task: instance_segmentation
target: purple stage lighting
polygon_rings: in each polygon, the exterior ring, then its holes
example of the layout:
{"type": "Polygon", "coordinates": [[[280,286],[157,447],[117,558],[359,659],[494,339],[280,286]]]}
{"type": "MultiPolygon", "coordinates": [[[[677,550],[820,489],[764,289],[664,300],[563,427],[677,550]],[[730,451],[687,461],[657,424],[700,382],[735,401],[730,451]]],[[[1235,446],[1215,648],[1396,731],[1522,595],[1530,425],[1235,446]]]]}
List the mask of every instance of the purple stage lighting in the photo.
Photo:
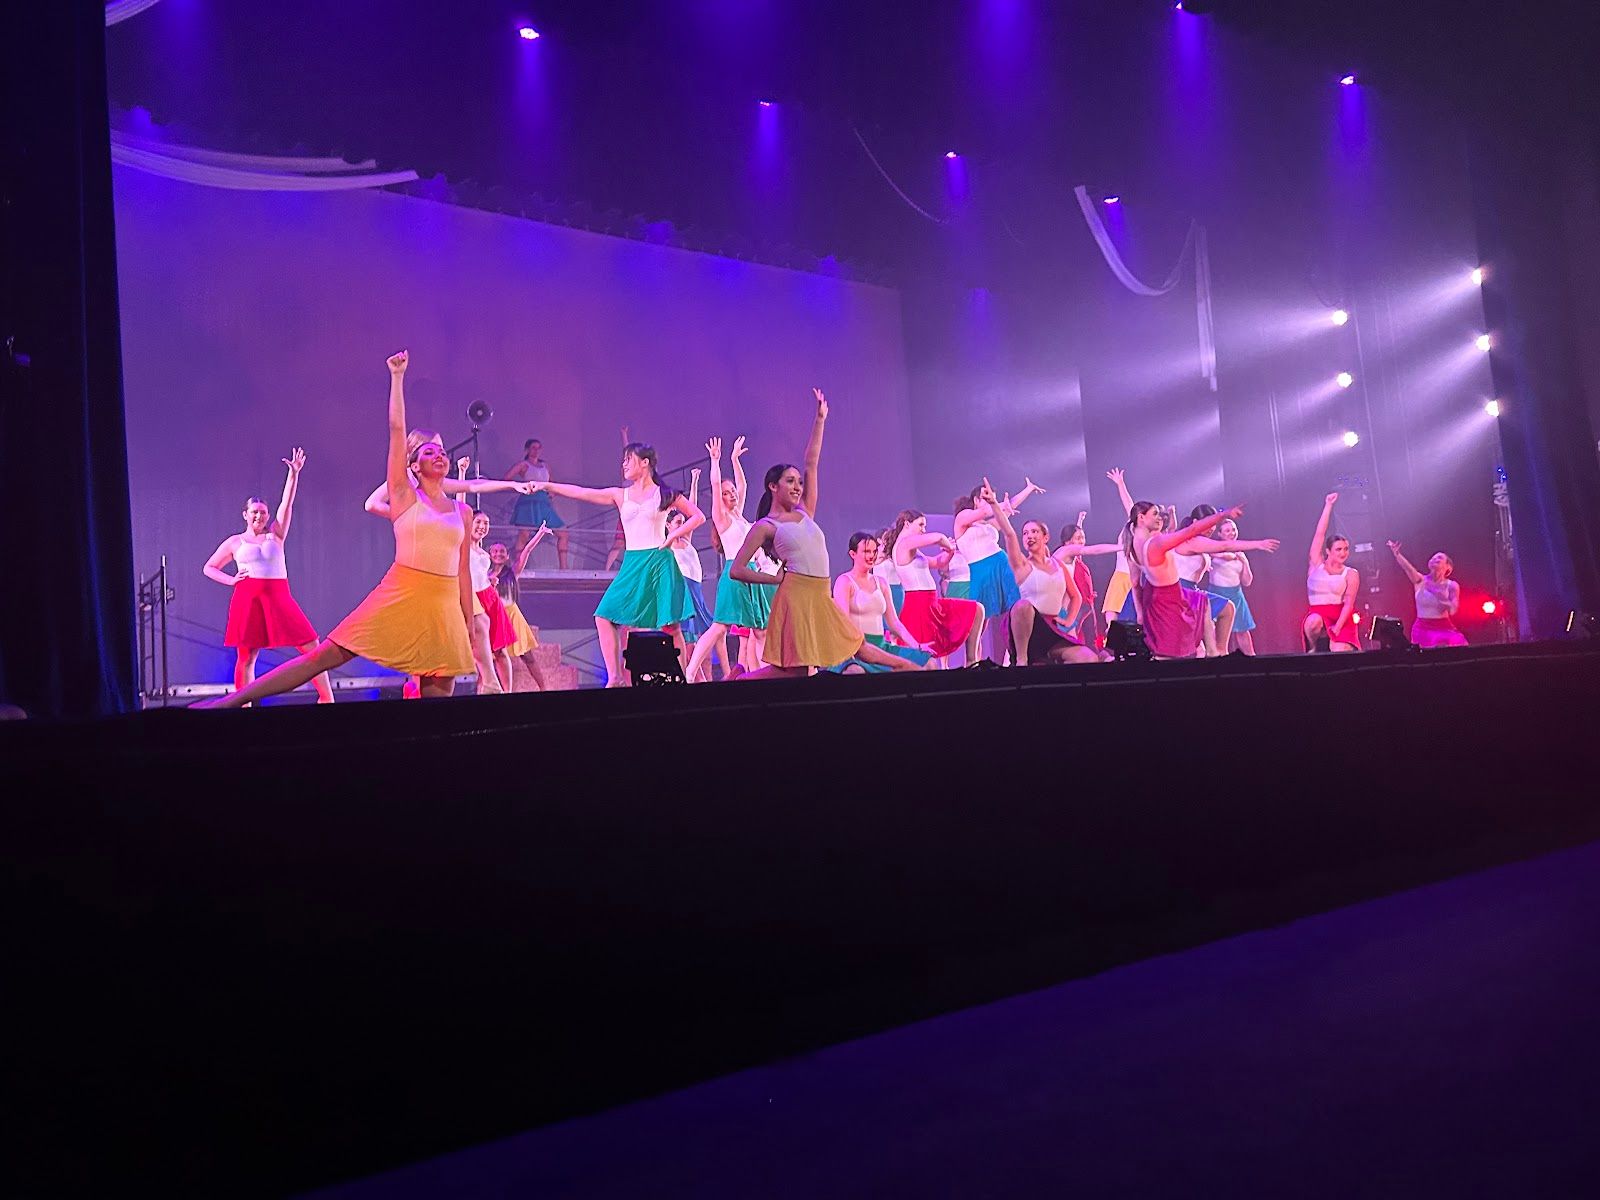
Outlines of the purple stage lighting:
{"type": "Polygon", "coordinates": [[[1340,388],[1348,389],[1354,384],[1354,376],[1349,372],[1340,372],[1336,377],[1336,382],[1340,388]]]}
{"type": "Polygon", "coordinates": [[[1357,82],[1357,75],[1353,74],[1347,74],[1340,78],[1339,83],[1343,86],[1349,87],[1354,86],[1357,82]]]}
{"type": "Polygon", "coordinates": [[[955,160],[960,156],[953,149],[945,153],[944,157],[948,160],[955,160]]]}
{"type": "Polygon", "coordinates": [[[774,105],[774,101],[764,99],[757,102],[761,108],[772,108],[774,105]]]}
{"type": "Polygon", "coordinates": [[[1500,402],[1497,400],[1489,400],[1485,405],[1485,413],[1492,418],[1497,418],[1501,415],[1502,409],[1500,402]]]}
{"type": "Polygon", "coordinates": [[[1359,444],[1360,440],[1359,434],[1354,431],[1345,431],[1342,436],[1342,441],[1345,447],[1349,448],[1353,448],[1359,444]]]}
{"type": "Polygon", "coordinates": [[[1120,196],[1116,195],[1111,195],[1104,198],[1103,203],[1106,205],[1116,205],[1120,203],[1120,196]]]}
{"type": "Polygon", "coordinates": [[[1348,311],[1342,309],[1338,309],[1333,311],[1330,318],[1333,324],[1341,327],[1347,324],[1350,318],[1348,311]]]}
{"type": "Polygon", "coordinates": [[[541,36],[537,30],[530,25],[524,24],[518,28],[518,34],[521,39],[528,41],[538,40],[541,36]]]}
{"type": "Polygon", "coordinates": [[[1471,280],[1474,285],[1481,286],[1484,281],[1485,273],[1482,267],[1476,267],[1471,272],[1471,280]]]}

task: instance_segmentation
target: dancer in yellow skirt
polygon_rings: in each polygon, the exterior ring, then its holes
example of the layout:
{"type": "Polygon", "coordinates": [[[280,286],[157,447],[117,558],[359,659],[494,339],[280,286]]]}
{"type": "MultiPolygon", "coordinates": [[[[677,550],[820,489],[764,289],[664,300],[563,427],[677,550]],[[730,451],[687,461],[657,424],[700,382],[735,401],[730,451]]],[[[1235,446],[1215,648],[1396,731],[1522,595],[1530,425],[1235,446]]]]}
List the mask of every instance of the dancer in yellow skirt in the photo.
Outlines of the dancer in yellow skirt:
{"type": "Polygon", "coordinates": [[[467,532],[470,510],[443,494],[442,485],[451,465],[444,448],[434,441],[422,442],[408,462],[403,378],[408,365],[408,352],[402,351],[387,359],[391,382],[388,410],[388,492],[396,545],[395,562],[370,595],[313,650],[293,659],[248,686],[203,707],[235,707],[295,688],[320,672],[336,668],[358,656],[401,672],[420,676],[423,697],[450,696],[456,675],[473,673],[474,663],[468,633],[473,613],[467,532]]]}
{"type": "Polygon", "coordinates": [[[831,597],[829,559],[824,535],[813,519],[818,501],[820,457],[828,404],[821,389],[813,389],[817,409],[802,468],[791,464],[778,464],[767,471],[757,521],[730,562],[729,577],[742,583],[776,585],[763,653],[766,667],[737,677],[741,679],[804,676],[814,669],[834,666],[852,658],[894,670],[920,670],[919,666],[865,641],[863,633],[836,606],[831,597]],[[761,549],[782,565],[775,576],[755,570],[749,563],[761,549]]]}

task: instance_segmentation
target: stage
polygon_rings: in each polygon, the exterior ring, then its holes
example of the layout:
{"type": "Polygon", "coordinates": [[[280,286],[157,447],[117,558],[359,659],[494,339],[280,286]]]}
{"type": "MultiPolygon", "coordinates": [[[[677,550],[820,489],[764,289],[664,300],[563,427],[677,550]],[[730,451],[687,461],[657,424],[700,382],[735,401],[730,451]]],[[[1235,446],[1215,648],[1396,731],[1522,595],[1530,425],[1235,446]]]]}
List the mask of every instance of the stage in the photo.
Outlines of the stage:
{"type": "Polygon", "coordinates": [[[14,921],[5,955],[25,1030],[12,1071],[31,1100],[13,1121],[24,1187],[104,1189],[140,1176],[175,1194],[273,1194],[335,1182],[931,1016],[1600,836],[1591,765],[1600,655],[1587,643],[1551,643],[1397,656],[1378,654],[1037,668],[223,712],[154,711],[100,722],[0,725],[8,778],[4,875],[14,921]]]}

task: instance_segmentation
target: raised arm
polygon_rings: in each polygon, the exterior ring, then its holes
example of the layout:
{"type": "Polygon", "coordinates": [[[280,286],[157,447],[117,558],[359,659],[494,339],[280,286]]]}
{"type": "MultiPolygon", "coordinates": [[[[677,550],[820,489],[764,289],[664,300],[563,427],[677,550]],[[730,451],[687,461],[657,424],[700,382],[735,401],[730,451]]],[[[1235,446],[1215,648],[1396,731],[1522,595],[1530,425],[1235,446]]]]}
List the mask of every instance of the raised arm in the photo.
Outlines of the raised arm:
{"type": "Polygon", "coordinates": [[[1025,476],[1025,487],[1013,497],[1007,497],[1000,506],[1005,508],[1008,515],[1014,515],[1019,508],[1032,494],[1044,494],[1045,490],[1037,485],[1030,479],[1025,476]]]}
{"type": "Polygon", "coordinates": [[[403,350],[387,359],[391,380],[388,408],[388,451],[386,468],[388,499],[391,519],[399,516],[416,502],[416,494],[409,477],[406,446],[407,434],[403,379],[408,366],[408,352],[403,350]]]}
{"type": "Polygon", "coordinates": [[[515,569],[515,574],[520,576],[525,569],[529,558],[533,550],[551,531],[546,523],[541,523],[540,527],[532,538],[525,545],[519,556],[515,569]]]}
{"type": "Polygon", "coordinates": [[[781,567],[777,575],[769,575],[748,567],[757,550],[766,550],[772,543],[775,527],[770,520],[761,519],[752,526],[737,556],[730,560],[729,572],[730,578],[745,583],[770,585],[778,583],[782,577],[783,571],[781,567]]]}
{"type": "Polygon", "coordinates": [[[829,407],[821,388],[812,388],[817,405],[812,430],[805,450],[804,461],[803,501],[806,512],[815,520],[819,491],[818,475],[825,423],[829,412],[829,407]]]}
{"type": "Polygon", "coordinates": [[[384,482],[374,489],[364,503],[364,511],[389,520],[391,516],[389,500],[388,483],[384,482]]]}
{"type": "Polygon", "coordinates": [[[295,446],[290,457],[282,460],[288,471],[283,492],[272,529],[281,539],[286,538],[292,517],[293,506],[297,491],[299,473],[305,462],[305,455],[302,448],[295,446]]]}
{"type": "Polygon", "coordinates": [[[689,498],[680,493],[674,499],[670,509],[683,514],[686,518],[672,540],[681,540],[685,546],[690,546],[693,532],[705,523],[705,516],[702,510],[689,498]]]}
{"type": "Polygon", "coordinates": [[[736,490],[736,511],[742,514],[747,495],[747,479],[741,460],[747,450],[744,435],[739,435],[735,439],[731,453],[732,468],[736,490]]]}
{"type": "Polygon", "coordinates": [[[239,535],[232,535],[221,543],[203,567],[203,573],[209,578],[226,586],[234,586],[240,576],[225,572],[221,568],[233,558],[233,552],[238,540],[239,535]]]}
{"type": "Polygon", "coordinates": [[[1420,585],[1423,581],[1424,577],[1401,552],[1401,543],[1390,539],[1386,544],[1413,587],[1420,585]]]}
{"type": "Polygon", "coordinates": [[[1122,523],[1126,524],[1134,504],[1134,501],[1126,484],[1124,470],[1114,467],[1107,471],[1106,477],[1114,483],[1117,488],[1122,507],[1122,523]]]}
{"type": "MultiPolygon", "coordinates": [[[[1208,516],[1186,527],[1154,534],[1145,542],[1147,555],[1153,550],[1162,556],[1184,543],[1200,539],[1202,535],[1225,519],[1235,519],[1242,514],[1242,507],[1236,507],[1208,516]]],[[[1232,549],[1247,543],[1215,543],[1223,549],[1232,549]]]]}
{"type": "Polygon", "coordinates": [[[688,498],[690,506],[698,509],[698,495],[701,472],[700,468],[691,468],[691,480],[688,498]]]}
{"type": "Polygon", "coordinates": [[[998,502],[987,478],[985,478],[980,498],[991,510],[999,527],[1009,563],[1019,583],[1032,571],[1032,566],[1025,556],[1005,505],[998,502]]]}
{"type": "Polygon", "coordinates": [[[1308,560],[1309,567],[1314,569],[1323,562],[1323,546],[1327,534],[1333,508],[1338,498],[1338,493],[1334,492],[1327,495],[1309,547],[1308,560]]]}
{"type": "Polygon", "coordinates": [[[712,521],[719,534],[727,525],[731,515],[722,495],[721,458],[721,439],[713,435],[705,444],[708,453],[709,463],[710,490],[712,499],[712,521]]]}

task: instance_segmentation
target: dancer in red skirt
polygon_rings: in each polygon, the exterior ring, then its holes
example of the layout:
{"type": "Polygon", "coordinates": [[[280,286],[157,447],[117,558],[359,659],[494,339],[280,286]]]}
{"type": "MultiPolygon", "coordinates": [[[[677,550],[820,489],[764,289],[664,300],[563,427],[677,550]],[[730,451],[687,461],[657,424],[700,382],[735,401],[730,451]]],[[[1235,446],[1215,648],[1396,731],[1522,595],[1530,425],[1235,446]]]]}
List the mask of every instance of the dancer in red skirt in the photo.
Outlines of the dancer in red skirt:
{"type": "MultiPolygon", "coordinates": [[[[276,516],[271,516],[263,498],[251,497],[244,508],[245,531],[225,539],[203,567],[206,576],[233,589],[223,645],[237,649],[233,684],[238,691],[254,681],[257,659],[262,648],[292,647],[305,654],[316,647],[317,633],[292,596],[288,582],[284,545],[290,525],[300,472],[306,460],[303,450],[297,446],[289,458],[281,460],[289,470],[276,516]],[[231,558],[236,572],[230,575],[221,569],[231,558]]],[[[332,703],[334,697],[325,671],[311,679],[320,703],[332,703]]]]}
{"type": "Polygon", "coordinates": [[[1135,593],[1149,651],[1158,658],[1194,658],[1200,646],[1203,630],[1202,608],[1207,601],[1204,593],[1182,588],[1173,552],[1205,534],[1225,519],[1237,518],[1243,510],[1237,507],[1209,515],[1184,528],[1163,531],[1164,514],[1153,502],[1141,500],[1134,504],[1122,538],[1130,565],[1138,569],[1135,593]]]}
{"type": "Polygon", "coordinates": [[[1344,536],[1327,534],[1338,492],[1327,494],[1309,549],[1307,586],[1308,610],[1303,622],[1303,644],[1307,652],[1327,651],[1346,652],[1361,650],[1358,625],[1353,618],[1355,605],[1360,593],[1360,578],[1357,570],[1347,565],[1351,542],[1344,536]]]}
{"type": "Polygon", "coordinates": [[[899,618],[915,640],[941,660],[965,645],[967,664],[977,662],[986,613],[982,605],[972,599],[939,597],[929,564],[920,552],[926,546],[938,545],[948,554],[956,549],[956,541],[945,535],[927,530],[925,513],[909,509],[900,512],[892,526],[884,533],[883,554],[893,561],[905,594],[899,618]]]}
{"type": "Polygon", "coordinates": [[[478,694],[498,694],[511,692],[512,667],[509,649],[517,640],[517,632],[491,578],[492,557],[482,543],[490,528],[490,518],[480,510],[474,516],[470,531],[469,566],[474,597],[471,638],[478,675],[478,694]]]}

